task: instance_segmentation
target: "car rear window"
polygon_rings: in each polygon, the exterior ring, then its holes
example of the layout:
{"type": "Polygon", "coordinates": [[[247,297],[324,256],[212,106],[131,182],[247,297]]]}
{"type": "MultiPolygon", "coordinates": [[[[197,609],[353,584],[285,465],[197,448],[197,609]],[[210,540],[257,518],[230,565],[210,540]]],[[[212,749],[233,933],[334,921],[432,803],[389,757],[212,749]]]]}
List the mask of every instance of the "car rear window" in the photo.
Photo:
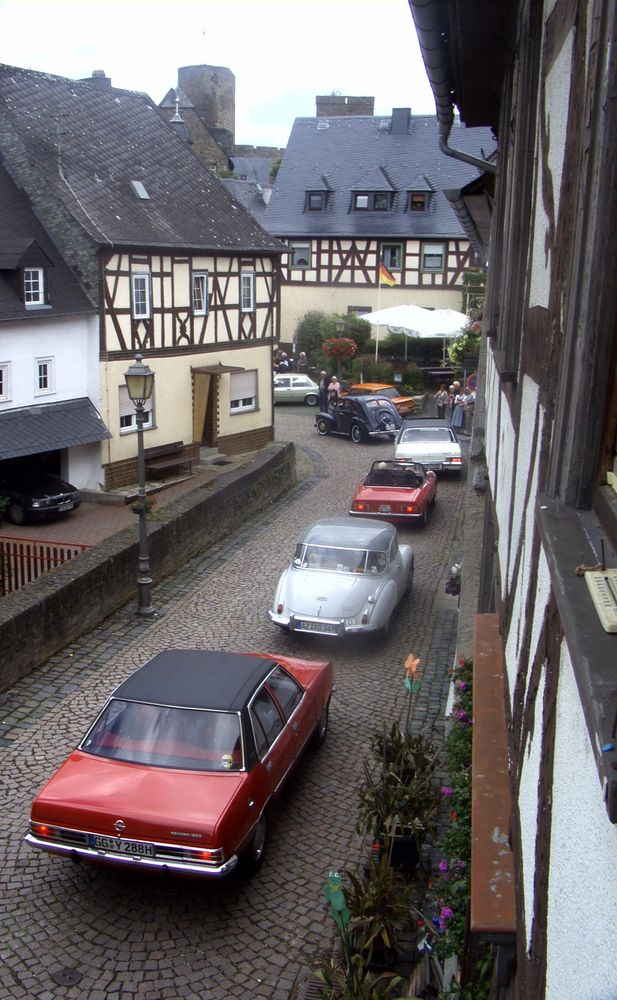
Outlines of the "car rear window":
{"type": "Polygon", "coordinates": [[[240,770],[243,766],[239,716],[235,713],[154,705],[117,699],[112,699],[103,711],[78,749],[97,756],[146,765],[204,771],[240,770]]]}
{"type": "Polygon", "coordinates": [[[293,565],[299,568],[330,572],[362,574],[368,573],[373,574],[384,572],[387,564],[387,557],[385,552],[360,549],[321,546],[308,544],[304,546],[299,546],[299,555],[297,550],[293,565]]]}
{"type": "Polygon", "coordinates": [[[452,442],[452,436],[448,428],[409,428],[404,430],[401,440],[405,442],[422,442],[426,443],[437,442],[452,442]]]}

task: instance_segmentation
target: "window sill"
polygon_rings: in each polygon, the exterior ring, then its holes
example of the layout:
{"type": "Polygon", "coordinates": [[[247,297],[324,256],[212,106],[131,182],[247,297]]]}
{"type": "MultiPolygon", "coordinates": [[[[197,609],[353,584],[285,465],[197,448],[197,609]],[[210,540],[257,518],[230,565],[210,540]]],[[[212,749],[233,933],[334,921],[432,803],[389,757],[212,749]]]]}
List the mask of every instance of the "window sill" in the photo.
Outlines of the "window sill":
{"type": "Polygon", "coordinates": [[[540,496],[535,515],[547,558],[553,591],[571,658],[609,819],[613,823],[617,823],[617,751],[616,747],[617,691],[615,664],[617,660],[617,633],[607,633],[602,626],[583,576],[577,576],[575,570],[578,565],[595,566],[601,559],[600,539],[604,539],[604,559],[607,567],[617,567],[617,555],[607,541],[600,524],[593,512],[564,507],[551,498],[540,496]]]}

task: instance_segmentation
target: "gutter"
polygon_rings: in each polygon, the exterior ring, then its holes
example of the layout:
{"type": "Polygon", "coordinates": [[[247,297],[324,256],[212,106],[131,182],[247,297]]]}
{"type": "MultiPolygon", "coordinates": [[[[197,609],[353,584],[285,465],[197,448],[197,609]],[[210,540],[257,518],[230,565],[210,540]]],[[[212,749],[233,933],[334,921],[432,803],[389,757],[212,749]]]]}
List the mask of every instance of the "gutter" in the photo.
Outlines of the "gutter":
{"type": "Polygon", "coordinates": [[[414,21],[422,55],[430,85],[434,95],[439,126],[439,148],[446,155],[471,165],[482,171],[497,174],[497,168],[495,163],[454,148],[447,144],[454,121],[454,93],[455,89],[447,40],[447,0],[409,0],[410,10],[414,21]]]}

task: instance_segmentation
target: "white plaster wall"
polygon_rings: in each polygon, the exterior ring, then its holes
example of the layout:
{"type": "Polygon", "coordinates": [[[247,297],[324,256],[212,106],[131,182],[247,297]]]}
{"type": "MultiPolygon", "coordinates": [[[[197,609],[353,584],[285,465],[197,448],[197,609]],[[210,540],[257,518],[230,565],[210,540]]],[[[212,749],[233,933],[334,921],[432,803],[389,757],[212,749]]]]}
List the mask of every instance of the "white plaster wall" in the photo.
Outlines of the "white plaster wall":
{"type": "Polygon", "coordinates": [[[524,902],[525,927],[521,929],[521,933],[525,933],[528,951],[533,927],[535,862],[538,814],[538,788],[542,750],[542,712],[545,684],[545,673],[543,669],[537,691],[533,713],[534,723],[533,736],[528,736],[522,762],[518,801],[521,838],[521,861],[524,902]]]}
{"type": "Polygon", "coordinates": [[[100,442],[94,444],[74,447],[63,452],[62,476],[79,489],[98,490],[103,489],[103,476],[101,466],[101,447],[100,442]]]}
{"type": "MultiPolygon", "coordinates": [[[[543,204],[542,193],[544,185],[548,183],[552,185],[554,206],[559,206],[570,95],[571,67],[573,37],[571,32],[567,37],[545,80],[546,100],[546,120],[538,123],[537,149],[542,149],[540,130],[545,130],[548,135],[548,178],[543,177],[542,159],[539,155],[536,162],[536,197],[533,230],[536,234],[548,232],[551,221],[543,204]]],[[[535,238],[533,243],[530,272],[530,306],[539,305],[547,307],[551,280],[551,262],[547,255],[544,240],[535,238]]]]}
{"type": "Polygon", "coordinates": [[[10,363],[11,398],[0,403],[0,412],[14,408],[45,403],[52,403],[77,398],[89,397],[95,406],[99,407],[98,360],[98,327],[96,316],[45,318],[12,324],[2,324],[0,339],[0,361],[10,363]],[[54,363],[54,391],[39,395],[35,394],[35,359],[52,358],[54,363]]]}
{"type": "Polygon", "coordinates": [[[545,1000],[617,1000],[617,827],[609,823],[602,797],[602,792],[568,651],[564,644],[562,651],[556,710],[556,728],[548,900],[547,963],[545,1000]]]}

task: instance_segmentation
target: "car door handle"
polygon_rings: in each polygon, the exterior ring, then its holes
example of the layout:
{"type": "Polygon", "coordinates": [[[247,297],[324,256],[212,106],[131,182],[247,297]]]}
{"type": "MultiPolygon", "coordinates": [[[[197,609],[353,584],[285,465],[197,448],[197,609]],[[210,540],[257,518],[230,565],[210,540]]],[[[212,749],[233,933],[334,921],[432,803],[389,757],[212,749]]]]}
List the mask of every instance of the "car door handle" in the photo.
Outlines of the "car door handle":
{"type": "Polygon", "coordinates": [[[266,765],[266,770],[269,772],[271,772],[273,766],[271,761],[269,761],[266,765]]]}

